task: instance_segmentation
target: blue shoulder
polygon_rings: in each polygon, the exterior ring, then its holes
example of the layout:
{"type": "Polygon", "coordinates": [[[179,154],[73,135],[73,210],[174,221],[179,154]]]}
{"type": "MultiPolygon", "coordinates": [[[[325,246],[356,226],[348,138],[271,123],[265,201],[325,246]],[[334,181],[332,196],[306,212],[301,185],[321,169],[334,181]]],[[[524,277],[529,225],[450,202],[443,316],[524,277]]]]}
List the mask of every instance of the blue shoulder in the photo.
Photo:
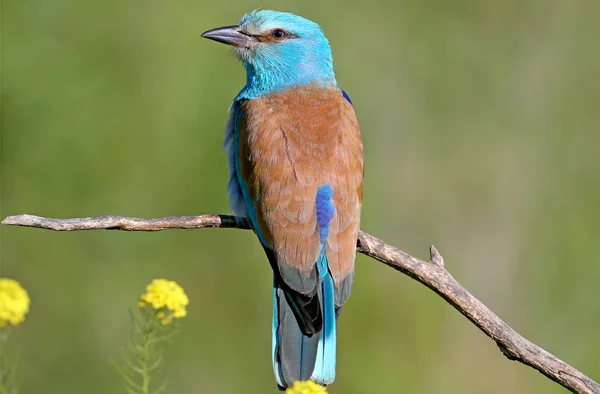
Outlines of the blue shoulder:
{"type": "Polygon", "coordinates": [[[344,98],[352,105],[353,105],[351,100],[348,94],[343,90],[341,90],[344,98]]]}

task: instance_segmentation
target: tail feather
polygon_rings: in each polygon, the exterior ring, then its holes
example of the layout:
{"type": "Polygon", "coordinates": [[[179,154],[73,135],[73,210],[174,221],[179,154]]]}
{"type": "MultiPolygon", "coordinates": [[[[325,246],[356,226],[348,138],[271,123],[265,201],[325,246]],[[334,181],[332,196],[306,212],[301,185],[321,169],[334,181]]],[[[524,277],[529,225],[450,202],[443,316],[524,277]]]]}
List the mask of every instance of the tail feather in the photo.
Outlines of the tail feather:
{"type": "Polygon", "coordinates": [[[322,281],[316,297],[321,307],[323,325],[320,331],[310,336],[304,335],[291,308],[286,292],[275,282],[274,292],[273,335],[273,363],[276,379],[279,386],[284,388],[293,385],[294,381],[311,379],[318,383],[325,385],[332,383],[335,378],[336,338],[336,313],[334,301],[335,296],[334,283],[328,268],[324,253],[317,264],[322,281]]]}
{"type": "Polygon", "coordinates": [[[278,385],[282,387],[287,387],[292,386],[294,381],[299,380],[306,380],[310,379],[313,372],[317,356],[320,334],[318,333],[309,337],[303,334],[298,325],[296,318],[293,313],[282,289],[274,288],[274,295],[273,346],[273,360],[274,370],[278,385]]]}
{"type": "Polygon", "coordinates": [[[315,288],[312,292],[305,294],[295,291],[289,286],[286,283],[278,269],[279,268],[275,254],[271,248],[264,247],[265,252],[273,269],[275,274],[274,279],[274,288],[281,288],[285,297],[288,301],[296,318],[298,324],[304,334],[310,336],[321,331],[322,327],[322,313],[319,300],[316,295],[320,286],[320,281],[316,267],[314,272],[315,282],[315,288]]]}
{"type": "Polygon", "coordinates": [[[322,289],[322,302],[324,313],[323,329],[320,334],[316,362],[310,379],[319,383],[327,385],[332,383],[335,379],[336,355],[336,322],[337,320],[334,305],[334,285],[331,275],[329,273],[323,278],[322,289]]]}

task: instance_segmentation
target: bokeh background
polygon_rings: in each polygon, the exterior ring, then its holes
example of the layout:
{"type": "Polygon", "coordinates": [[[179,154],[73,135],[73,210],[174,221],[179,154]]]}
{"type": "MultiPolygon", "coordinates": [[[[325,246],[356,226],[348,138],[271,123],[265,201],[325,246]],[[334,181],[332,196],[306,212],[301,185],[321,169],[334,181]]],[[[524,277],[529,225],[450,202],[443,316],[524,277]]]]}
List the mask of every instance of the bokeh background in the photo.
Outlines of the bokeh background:
{"type": "MultiPolygon", "coordinates": [[[[599,1],[519,0],[272,1],[60,0],[3,0],[2,5],[2,217],[20,212],[53,217],[78,217],[112,214],[147,217],[228,212],[226,158],[221,149],[228,105],[244,83],[243,69],[225,46],[199,38],[203,30],[236,22],[245,13],[259,6],[294,12],[321,23],[332,44],[338,81],[353,99],[365,142],[366,172],[362,229],[424,259],[432,242],[443,253],[448,270],[468,289],[519,332],[597,380],[600,376],[600,245],[600,50],[599,1]]],[[[29,291],[33,305],[25,323],[13,332],[12,342],[21,346],[22,393],[123,393],[121,379],[110,363],[127,341],[130,325],[128,311],[151,278],[162,277],[178,281],[190,295],[189,315],[165,357],[169,393],[276,393],[270,361],[271,269],[251,232],[208,229],[154,233],[92,232],[57,233],[33,229],[1,227],[1,275],[19,280],[29,291]]],[[[364,256],[357,256],[355,288],[339,322],[338,378],[330,393],[560,393],[567,392],[532,369],[504,359],[493,342],[426,287],[364,256]]]]}

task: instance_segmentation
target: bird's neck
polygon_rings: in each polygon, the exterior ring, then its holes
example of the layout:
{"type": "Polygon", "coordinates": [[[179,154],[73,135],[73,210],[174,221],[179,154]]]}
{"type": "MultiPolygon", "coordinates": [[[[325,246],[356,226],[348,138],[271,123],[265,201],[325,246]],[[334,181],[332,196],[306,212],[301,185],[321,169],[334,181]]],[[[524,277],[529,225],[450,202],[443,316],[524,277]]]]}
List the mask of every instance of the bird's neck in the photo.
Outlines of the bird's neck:
{"type": "Polygon", "coordinates": [[[270,94],[279,92],[293,87],[310,85],[333,86],[337,85],[332,66],[324,67],[301,66],[287,72],[281,69],[270,70],[264,67],[257,66],[253,64],[245,64],[247,78],[246,84],[239,94],[237,99],[255,99],[270,94]]]}

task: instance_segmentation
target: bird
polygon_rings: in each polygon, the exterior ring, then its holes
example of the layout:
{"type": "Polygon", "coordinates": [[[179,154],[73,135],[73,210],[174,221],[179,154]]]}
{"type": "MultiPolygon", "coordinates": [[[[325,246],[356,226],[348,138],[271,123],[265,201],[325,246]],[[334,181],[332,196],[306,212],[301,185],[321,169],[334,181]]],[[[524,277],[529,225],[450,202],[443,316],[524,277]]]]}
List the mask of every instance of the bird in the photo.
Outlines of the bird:
{"type": "Polygon", "coordinates": [[[230,45],[245,68],[247,81],[230,106],[224,146],[227,151],[229,171],[228,193],[232,212],[248,223],[258,237],[273,271],[272,362],[276,381],[280,390],[291,387],[295,381],[311,380],[323,386],[331,384],[335,379],[337,322],[343,306],[350,294],[354,279],[354,266],[362,203],[362,188],[364,173],[363,144],[353,104],[348,94],[337,86],[330,44],[318,24],[295,14],[270,10],[255,10],[244,15],[237,24],[208,30],[202,34],[203,38],[230,45]]]}

